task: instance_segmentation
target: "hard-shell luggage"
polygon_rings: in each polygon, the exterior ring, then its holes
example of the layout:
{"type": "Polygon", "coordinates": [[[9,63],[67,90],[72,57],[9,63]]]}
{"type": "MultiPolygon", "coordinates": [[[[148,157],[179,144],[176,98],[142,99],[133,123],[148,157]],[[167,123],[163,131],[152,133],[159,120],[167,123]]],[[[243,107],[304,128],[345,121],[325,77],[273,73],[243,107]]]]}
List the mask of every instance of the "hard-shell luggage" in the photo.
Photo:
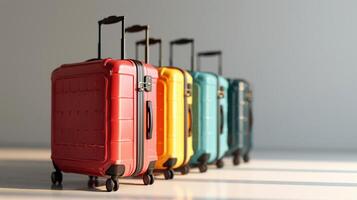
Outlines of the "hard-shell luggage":
{"type": "MultiPolygon", "coordinates": [[[[157,135],[158,139],[157,143],[158,155],[158,159],[155,166],[156,172],[163,172],[166,179],[172,179],[174,176],[174,171],[179,171],[183,174],[187,174],[189,170],[188,162],[193,154],[192,139],[192,115],[192,77],[187,71],[178,67],[173,67],[172,59],[170,59],[170,66],[161,66],[162,59],[161,56],[161,40],[152,38],[149,40],[149,44],[159,44],[159,77],[157,86],[158,90],[158,131],[157,135]]],[[[138,45],[143,44],[145,41],[139,41],[136,48],[138,52],[138,45]]],[[[170,58],[172,58],[172,44],[170,49],[170,58]]]]}
{"type": "Polygon", "coordinates": [[[192,124],[193,146],[194,153],[190,161],[190,165],[194,166],[198,166],[201,172],[207,171],[207,164],[215,159],[217,155],[217,111],[216,106],[211,105],[217,105],[217,82],[216,78],[213,74],[209,73],[199,72],[195,70],[194,61],[194,40],[192,39],[183,38],[171,42],[171,45],[179,44],[177,45],[190,44],[191,46],[191,74],[193,78],[192,97],[193,102],[192,107],[192,124]]]}
{"type": "Polygon", "coordinates": [[[197,70],[200,71],[200,58],[203,57],[218,56],[218,75],[214,74],[217,80],[217,96],[218,100],[217,105],[217,121],[218,125],[217,126],[217,152],[215,160],[212,162],[216,162],[217,168],[222,168],[224,165],[223,159],[228,149],[227,139],[228,135],[228,94],[228,88],[229,84],[227,79],[222,76],[223,67],[222,69],[222,51],[208,51],[206,52],[201,52],[197,53],[197,60],[198,64],[197,66],[197,70]]]}
{"type": "Polygon", "coordinates": [[[250,157],[249,154],[251,150],[252,146],[252,127],[253,123],[252,100],[252,91],[249,84],[246,80],[240,79],[229,79],[229,96],[228,94],[229,101],[228,108],[229,106],[228,119],[228,140],[229,150],[226,155],[233,155],[233,165],[239,165],[240,161],[240,157],[242,156],[244,162],[249,162],[250,157]]]}
{"type": "MultiPolygon", "coordinates": [[[[92,177],[108,177],[106,184],[107,191],[117,190],[119,186],[118,177],[143,176],[143,180],[146,185],[154,183],[153,170],[157,159],[156,146],[156,114],[156,95],[158,74],[157,69],[149,64],[134,60],[124,58],[124,17],[111,16],[98,22],[99,28],[98,58],[79,63],[67,64],[61,66],[52,72],[52,95],[51,156],[55,170],[51,177],[54,185],[62,183],[62,172],[78,173],[90,176],[89,185],[97,185],[98,181],[92,177]],[[101,58],[101,25],[112,24],[122,22],[121,59],[101,58]]],[[[127,31],[140,31],[137,29],[127,29],[127,31]]]]}

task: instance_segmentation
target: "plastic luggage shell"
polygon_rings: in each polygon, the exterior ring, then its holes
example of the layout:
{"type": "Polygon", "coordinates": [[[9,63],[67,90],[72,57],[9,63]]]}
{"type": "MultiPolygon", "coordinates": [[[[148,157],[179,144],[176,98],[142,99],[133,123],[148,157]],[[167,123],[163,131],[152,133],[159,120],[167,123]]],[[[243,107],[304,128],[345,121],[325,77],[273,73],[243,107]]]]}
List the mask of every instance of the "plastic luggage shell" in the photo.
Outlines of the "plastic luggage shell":
{"type": "MultiPolygon", "coordinates": [[[[177,67],[173,67],[172,61],[169,67],[162,66],[158,68],[159,72],[158,87],[158,114],[158,139],[157,143],[158,159],[155,168],[158,171],[164,171],[165,177],[167,179],[173,178],[173,173],[172,169],[179,171],[183,174],[187,174],[189,172],[189,168],[188,164],[190,159],[193,154],[192,141],[192,92],[192,77],[187,71],[177,67]]],[[[161,40],[159,39],[149,38],[149,44],[159,44],[159,66],[161,63],[161,40]]],[[[138,52],[138,45],[143,44],[144,41],[138,41],[137,43],[136,52],[138,52]]],[[[171,52],[170,57],[172,57],[172,50],[171,52]]]]}
{"type": "MultiPolygon", "coordinates": [[[[206,144],[208,151],[210,154],[209,158],[207,162],[216,164],[218,168],[224,167],[223,158],[226,153],[228,149],[227,140],[228,124],[227,126],[228,110],[228,99],[227,95],[228,91],[228,81],[224,78],[222,76],[211,73],[198,72],[198,76],[204,76],[212,75],[211,80],[207,79],[201,78],[197,78],[197,85],[193,88],[196,89],[197,88],[198,93],[201,93],[196,95],[203,100],[198,102],[198,106],[203,108],[197,111],[197,113],[202,115],[198,118],[201,122],[197,125],[200,126],[201,124],[201,130],[196,131],[202,131],[202,137],[207,137],[204,133],[208,131],[204,129],[206,128],[211,131],[207,132],[212,134],[212,139],[206,144]],[[211,91],[211,95],[208,94],[208,92],[200,92],[205,91],[204,88],[206,86],[212,85],[213,82],[215,82],[215,88],[207,89],[206,91],[211,91]],[[211,113],[214,113],[212,105],[217,105],[215,115],[209,115],[209,111],[206,115],[204,112],[207,112],[207,109],[212,109],[211,113]],[[216,129],[213,129],[212,125],[214,120],[212,119],[216,119],[216,129]],[[205,100],[212,98],[211,102],[205,102],[205,100]],[[216,97],[215,104],[213,104],[213,98],[216,97]],[[202,107],[202,106],[206,104],[206,108],[202,107]],[[202,124],[207,123],[206,126],[202,124]],[[216,141],[216,144],[212,143],[216,141]]],[[[218,64],[219,74],[222,74],[222,55],[221,51],[208,51],[206,52],[201,52],[197,54],[198,58],[198,62],[197,71],[200,71],[200,57],[207,56],[218,56],[218,64]]],[[[202,158],[201,160],[197,160],[202,163],[202,158]]],[[[204,138],[200,139],[204,141],[204,138]]],[[[200,137],[197,138],[199,141],[200,137]]],[[[197,74],[197,72],[193,73],[197,74]]],[[[205,168],[201,166],[201,168],[205,168]]]]}
{"type": "Polygon", "coordinates": [[[249,82],[243,79],[229,79],[229,115],[228,121],[229,129],[228,140],[229,150],[226,155],[232,155],[234,165],[240,165],[240,157],[243,157],[243,161],[248,162],[250,159],[250,152],[252,148],[252,127],[253,123],[252,102],[252,91],[249,82]]]}
{"type": "Polygon", "coordinates": [[[154,180],[152,173],[157,158],[156,145],[156,103],[156,93],[158,73],[157,69],[150,65],[133,60],[124,60],[124,29],[122,31],[122,59],[101,59],[101,33],[101,25],[122,22],[122,28],[124,28],[124,17],[112,16],[99,21],[99,34],[98,59],[80,63],[66,64],[54,70],[52,74],[52,94],[51,157],[56,171],[52,175],[52,180],[54,184],[62,182],[61,171],[89,175],[90,177],[101,176],[111,177],[107,180],[107,191],[118,190],[117,178],[121,176],[134,176],[143,175],[144,184],[152,184],[154,180]]]}

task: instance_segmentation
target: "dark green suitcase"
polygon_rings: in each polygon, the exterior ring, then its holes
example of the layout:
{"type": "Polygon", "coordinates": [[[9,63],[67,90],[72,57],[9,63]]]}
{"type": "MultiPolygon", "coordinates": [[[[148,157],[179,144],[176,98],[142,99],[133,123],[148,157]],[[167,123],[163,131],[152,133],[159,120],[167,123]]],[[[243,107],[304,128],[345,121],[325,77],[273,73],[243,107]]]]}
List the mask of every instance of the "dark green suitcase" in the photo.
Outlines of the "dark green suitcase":
{"type": "Polygon", "coordinates": [[[240,79],[229,79],[228,106],[228,142],[229,150],[226,155],[233,156],[233,165],[239,165],[241,156],[244,162],[249,162],[250,158],[250,152],[252,148],[252,127],[253,123],[252,100],[252,91],[249,84],[246,80],[240,79]]]}

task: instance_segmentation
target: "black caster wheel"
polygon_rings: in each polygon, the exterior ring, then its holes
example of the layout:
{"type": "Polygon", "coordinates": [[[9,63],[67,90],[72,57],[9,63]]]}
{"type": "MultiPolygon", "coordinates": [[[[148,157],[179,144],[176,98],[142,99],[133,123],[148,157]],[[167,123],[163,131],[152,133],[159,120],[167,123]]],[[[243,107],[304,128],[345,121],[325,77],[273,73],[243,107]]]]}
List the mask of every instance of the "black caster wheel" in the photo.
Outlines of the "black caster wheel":
{"type": "Polygon", "coordinates": [[[165,180],[173,179],[174,177],[174,171],[171,169],[167,170],[165,170],[164,173],[165,180]]]}
{"type": "Polygon", "coordinates": [[[219,169],[224,167],[224,163],[222,159],[218,160],[217,159],[216,165],[218,169],[219,167],[219,169]]]}
{"type": "Polygon", "coordinates": [[[206,172],[208,169],[208,168],[207,164],[201,164],[203,165],[199,165],[199,171],[202,173],[206,172]]]}
{"type": "Polygon", "coordinates": [[[118,191],[119,187],[119,183],[118,179],[114,179],[116,180],[113,180],[114,184],[113,191],[118,191]]]}
{"type": "Polygon", "coordinates": [[[51,175],[51,180],[53,185],[55,185],[57,182],[56,176],[56,172],[52,172],[51,175]]]}
{"type": "Polygon", "coordinates": [[[248,153],[243,156],[243,160],[246,164],[247,163],[250,161],[250,157],[248,153]]]}
{"type": "Polygon", "coordinates": [[[107,178],[106,184],[106,188],[108,192],[114,191],[113,190],[115,185],[114,181],[110,178],[108,180],[107,178]]]}
{"type": "Polygon", "coordinates": [[[89,179],[87,184],[88,188],[92,189],[96,187],[94,181],[90,180],[89,179]]]}
{"type": "Polygon", "coordinates": [[[98,187],[99,186],[99,182],[98,177],[95,177],[94,183],[95,187],[98,187]]]}
{"type": "Polygon", "coordinates": [[[152,174],[148,175],[150,176],[150,181],[149,185],[152,185],[154,183],[155,179],[153,175],[152,174]]]}
{"type": "Polygon", "coordinates": [[[61,172],[59,171],[54,171],[56,172],[52,172],[51,177],[52,184],[54,184],[54,185],[58,183],[60,185],[62,184],[63,176],[61,172]]]}
{"type": "Polygon", "coordinates": [[[183,168],[181,170],[181,174],[184,175],[188,174],[190,172],[190,168],[189,165],[187,165],[183,166],[183,168]]]}
{"type": "Polygon", "coordinates": [[[94,188],[99,186],[99,184],[98,177],[94,176],[89,176],[88,185],[89,188],[94,188]]]}
{"type": "Polygon", "coordinates": [[[153,179],[154,177],[150,174],[145,174],[144,173],[143,178],[144,185],[150,185],[151,181],[153,184],[153,179]]]}
{"type": "Polygon", "coordinates": [[[233,158],[233,164],[236,166],[240,164],[240,159],[239,155],[235,155],[233,158]]]}

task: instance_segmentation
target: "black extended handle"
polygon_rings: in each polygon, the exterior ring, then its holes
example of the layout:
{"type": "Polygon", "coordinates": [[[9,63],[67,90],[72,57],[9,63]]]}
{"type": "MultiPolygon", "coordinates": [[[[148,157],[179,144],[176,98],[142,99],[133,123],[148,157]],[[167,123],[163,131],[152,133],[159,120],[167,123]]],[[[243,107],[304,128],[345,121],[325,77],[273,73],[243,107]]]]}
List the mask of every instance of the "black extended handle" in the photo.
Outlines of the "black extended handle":
{"type": "Polygon", "coordinates": [[[222,51],[218,50],[216,51],[209,51],[201,52],[197,53],[197,70],[200,71],[200,66],[201,68],[200,64],[201,66],[200,59],[201,57],[205,57],[218,56],[218,74],[221,75],[222,75],[223,71],[222,66],[222,51]]]}
{"type": "Polygon", "coordinates": [[[191,71],[195,71],[194,60],[194,39],[190,38],[179,38],[181,39],[177,39],[170,42],[170,50],[169,61],[171,66],[173,66],[173,47],[174,45],[178,45],[191,44],[191,71]]]}
{"type": "Polygon", "coordinates": [[[192,136],[192,123],[193,119],[192,106],[190,103],[188,106],[189,121],[188,135],[189,137],[192,136]]]}
{"type": "Polygon", "coordinates": [[[98,37],[98,59],[101,59],[101,35],[102,25],[107,25],[114,24],[120,22],[122,22],[121,42],[121,59],[124,59],[125,55],[125,38],[124,23],[125,17],[123,16],[116,16],[112,15],[114,16],[110,16],[98,21],[98,32],[99,30],[98,37]]]}
{"type": "MultiPolygon", "coordinates": [[[[161,39],[151,38],[149,38],[149,45],[152,45],[159,44],[159,55],[158,66],[162,66],[162,43],[161,39]]],[[[146,44],[146,40],[141,40],[136,42],[135,53],[135,57],[137,60],[139,56],[138,55],[139,49],[137,48],[141,45],[145,45],[146,44]]]]}
{"type": "Polygon", "coordinates": [[[220,105],[220,134],[223,134],[224,124],[224,109],[222,105],[220,105]]]}
{"type": "Polygon", "coordinates": [[[152,103],[151,101],[147,101],[147,139],[151,139],[152,138],[153,126],[153,114],[152,103]]]}
{"type": "Polygon", "coordinates": [[[149,61],[149,26],[147,25],[134,25],[130,27],[127,27],[125,30],[125,32],[130,33],[134,33],[138,32],[145,31],[145,63],[148,63],[149,61]]]}

